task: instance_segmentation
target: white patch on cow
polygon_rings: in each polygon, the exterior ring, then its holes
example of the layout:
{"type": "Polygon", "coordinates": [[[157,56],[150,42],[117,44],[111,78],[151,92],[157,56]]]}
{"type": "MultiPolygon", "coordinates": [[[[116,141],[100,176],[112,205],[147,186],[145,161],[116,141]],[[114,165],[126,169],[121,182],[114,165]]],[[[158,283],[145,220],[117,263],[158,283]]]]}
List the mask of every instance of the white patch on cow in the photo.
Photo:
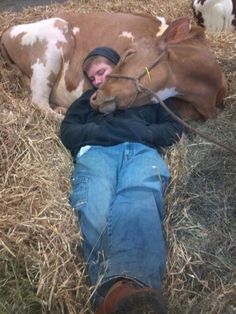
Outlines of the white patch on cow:
{"type": "Polygon", "coordinates": [[[41,42],[46,41],[47,43],[50,42],[54,42],[54,44],[58,42],[62,42],[66,43],[67,42],[65,37],[62,31],[57,27],[55,27],[55,23],[58,21],[62,21],[63,23],[67,23],[67,22],[61,19],[57,18],[50,18],[52,19],[43,20],[35,23],[18,25],[12,28],[10,35],[11,37],[15,37],[21,34],[23,34],[21,41],[21,44],[26,46],[33,45],[37,42],[41,42]]]}
{"type": "Polygon", "coordinates": [[[31,85],[32,95],[32,101],[40,106],[44,106],[46,102],[48,103],[51,92],[51,88],[55,83],[56,81],[50,82],[50,78],[52,79],[51,75],[53,74],[57,76],[60,70],[62,57],[63,53],[62,48],[57,47],[55,42],[49,40],[45,54],[45,59],[43,63],[39,58],[31,67],[32,71],[31,85]]]}
{"type": "Polygon", "coordinates": [[[73,27],[72,31],[74,35],[78,34],[80,32],[80,28],[78,27],[73,27]]]}
{"type": "MultiPolygon", "coordinates": [[[[172,88],[166,88],[155,93],[162,101],[170,97],[172,97],[180,94],[177,92],[175,87],[170,87],[172,88]]],[[[157,99],[154,97],[153,96],[152,101],[153,101],[157,103],[158,103],[157,99]]]]}
{"type": "Polygon", "coordinates": [[[198,0],[194,0],[193,6],[197,14],[200,11],[204,20],[204,25],[208,31],[232,31],[234,30],[234,26],[232,24],[234,17],[232,13],[233,11],[233,1],[231,0],[206,0],[203,4],[199,3],[198,4],[198,0]]]}
{"type": "Polygon", "coordinates": [[[130,39],[133,41],[135,38],[132,34],[131,32],[124,31],[118,36],[121,37],[122,37],[130,39]]]}
{"type": "Polygon", "coordinates": [[[19,25],[13,28],[11,32],[11,36],[14,37],[22,33],[21,45],[33,45],[37,42],[38,43],[46,44],[45,46],[42,60],[37,59],[31,67],[32,71],[31,85],[32,95],[32,101],[41,107],[45,107],[46,103],[48,103],[51,92],[51,88],[55,85],[55,79],[60,71],[64,54],[62,44],[68,43],[67,39],[70,29],[67,22],[61,19],[55,18],[50,19],[26,25],[19,25]],[[56,23],[60,20],[60,27],[56,27],[56,23]]]}
{"type": "Polygon", "coordinates": [[[161,22],[161,24],[159,30],[156,34],[156,37],[160,36],[168,27],[170,25],[166,24],[166,21],[164,17],[155,16],[157,17],[155,18],[161,22]]]}
{"type": "Polygon", "coordinates": [[[36,63],[31,66],[32,72],[31,84],[32,96],[32,101],[40,107],[44,107],[49,106],[48,102],[51,89],[48,85],[47,76],[51,75],[50,74],[50,69],[48,69],[46,65],[45,65],[38,59],[36,63]]]}
{"type": "Polygon", "coordinates": [[[55,103],[59,103],[61,107],[62,106],[68,107],[68,104],[70,104],[82,94],[84,90],[84,79],[81,80],[76,89],[73,90],[69,92],[66,86],[65,78],[66,76],[66,72],[69,71],[69,62],[66,62],[63,67],[63,73],[61,74],[60,79],[58,83],[53,91],[53,102],[55,103]]]}

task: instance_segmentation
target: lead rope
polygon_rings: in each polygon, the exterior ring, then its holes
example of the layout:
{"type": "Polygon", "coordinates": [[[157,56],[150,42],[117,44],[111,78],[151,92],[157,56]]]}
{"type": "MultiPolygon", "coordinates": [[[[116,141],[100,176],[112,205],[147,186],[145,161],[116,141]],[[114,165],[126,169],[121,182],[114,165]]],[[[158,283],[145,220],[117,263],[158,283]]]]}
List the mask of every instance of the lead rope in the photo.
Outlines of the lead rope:
{"type": "Polygon", "coordinates": [[[169,109],[166,105],[153,91],[146,87],[143,87],[139,82],[139,87],[144,91],[148,91],[161,105],[174,119],[193,132],[197,134],[201,137],[213,143],[219,147],[224,149],[227,150],[235,155],[236,155],[236,150],[228,145],[223,143],[218,142],[216,139],[211,136],[207,135],[192,127],[175,114],[174,112],[169,109]]]}
{"type": "Polygon", "coordinates": [[[236,150],[228,145],[223,143],[218,142],[216,139],[211,136],[207,135],[206,135],[200,131],[192,127],[175,114],[174,112],[169,109],[166,105],[152,90],[148,88],[143,86],[140,82],[140,79],[148,73],[149,73],[152,68],[157,64],[160,59],[161,55],[152,65],[147,68],[147,66],[141,75],[137,78],[132,77],[123,75],[111,74],[107,75],[111,78],[124,79],[132,80],[136,88],[137,93],[136,94],[133,101],[132,100],[133,103],[138,94],[143,92],[146,91],[152,95],[160,104],[174,119],[180,123],[185,127],[193,132],[197,134],[201,137],[213,143],[219,147],[224,149],[230,152],[235,155],[236,155],[236,150]]]}

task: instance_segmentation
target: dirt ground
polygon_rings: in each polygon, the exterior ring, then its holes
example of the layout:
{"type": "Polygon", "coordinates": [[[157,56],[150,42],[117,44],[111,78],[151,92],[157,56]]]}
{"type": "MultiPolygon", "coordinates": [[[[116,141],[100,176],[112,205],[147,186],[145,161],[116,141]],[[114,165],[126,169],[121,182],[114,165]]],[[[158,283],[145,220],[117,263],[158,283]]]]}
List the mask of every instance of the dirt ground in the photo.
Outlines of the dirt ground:
{"type": "Polygon", "coordinates": [[[46,5],[54,3],[62,3],[66,1],[67,0],[17,0],[13,1],[9,0],[1,0],[0,3],[0,12],[5,11],[3,10],[20,11],[24,8],[32,6],[46,5]]]}

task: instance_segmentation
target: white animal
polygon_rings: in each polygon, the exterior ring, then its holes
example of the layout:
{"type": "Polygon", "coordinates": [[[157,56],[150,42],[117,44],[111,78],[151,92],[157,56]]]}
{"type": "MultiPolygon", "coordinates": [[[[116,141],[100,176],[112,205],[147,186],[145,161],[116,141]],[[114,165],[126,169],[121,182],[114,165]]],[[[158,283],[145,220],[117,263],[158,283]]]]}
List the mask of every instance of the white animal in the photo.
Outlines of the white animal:
{"type": "Polygon", "coordinates": [[[193,0],[193,7],[194,13],[197,19],[198,24],[205,27],[208,31],[224,31],[231,32],[235,31],[236,27],[236,0],[193,0]]]}

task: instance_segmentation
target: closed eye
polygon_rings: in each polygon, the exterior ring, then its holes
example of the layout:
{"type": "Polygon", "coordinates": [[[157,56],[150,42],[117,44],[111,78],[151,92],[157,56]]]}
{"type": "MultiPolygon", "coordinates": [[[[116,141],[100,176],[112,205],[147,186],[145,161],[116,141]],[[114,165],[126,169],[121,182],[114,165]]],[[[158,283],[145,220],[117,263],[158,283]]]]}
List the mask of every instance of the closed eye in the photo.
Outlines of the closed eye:
{"type": "Polygon", "coordinates": [[[100,76],[104,74],[105,70],[106,69],[102,69],[98,71],[97,74],[98,75],[100,76]]]}

